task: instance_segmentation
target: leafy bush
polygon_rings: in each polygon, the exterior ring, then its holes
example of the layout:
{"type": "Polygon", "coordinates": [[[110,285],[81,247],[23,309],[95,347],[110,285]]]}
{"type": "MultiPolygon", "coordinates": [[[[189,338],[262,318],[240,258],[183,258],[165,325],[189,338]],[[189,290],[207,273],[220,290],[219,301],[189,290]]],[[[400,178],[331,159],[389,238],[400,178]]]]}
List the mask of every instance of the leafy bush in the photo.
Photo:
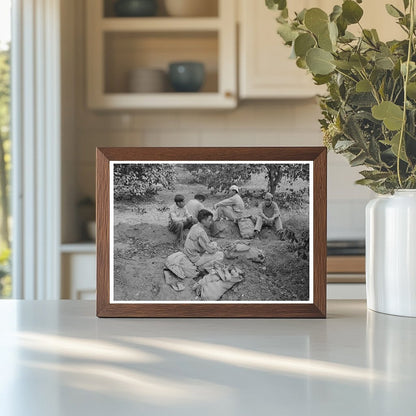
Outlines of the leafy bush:
{"type": "Polygon", "coordinates": [[[308,188],[304,188],[297,191],[290,190],[282,191],[277,192],[275,199],[278,204],[279,208],[282,208],[288,210],[301,208],[307,205],[308,201],[308,188]]]}
{"type": "Polygon", "coordinates": [[[316,84],[326,85],[328,94],[321,98],[322,120],[320,120],[325,144],[336,152],[345,155],[352,166],[365,166],[369,168],[361,172],[363,178],[356,182],[367,186],[379,193],[388,193],[398,188],[416,188],[416,72],[414,36],[414,0],[403,0],[403,10],[387,3],[386,9],[404,31],[406,39],[381,42],[375,29],[363,29],[359,23],[364,12],[359,4],[362,0],[344,0],[341,5],[335,5],[329,14],[319,8],[304,9],[290,18],[286,0],[265,0],[268,8],[280,10],[278,18],[278,32],[288,46],[292,47],[297,66],[311,72],[316,84]],[[361,36],[356,36],[347,30],[350,25],[359,25],[361,36]]]}
{"type": "Polygon", "coordinates": [[[227,191],[232,184],[235,184],[239,186],[248,181],[253,173],[257,173],[260,169],[260,165],[240,164],[187,164],[185,166],[192,174],[196,182],[204,185],[215,192],[222,192],[227,191]]]}
{"type": "Polygon", "coordinates": [[[240,186],[249,181],[253,174],[263,173],[268,185],[268,191],[274,194],[278,185],[284,176],[291,181],[301,178],[307,180],[309,179],[309,166],[298,164],[214,164],[210,165],[204,164],[190,164],[185,166],[192,174],[196,182],[206,185],[210,189],[215,192],[220,192],[227,191],[232,183],[240,186]]]}
{"type": "Polygon", "coordinates": [[[145,197],[153,195],[164,188],[171,189],[176,178],[174,165],[162,164],[114,164],[114,196],[115,200],[130,199],[137,197],[145,197]]]}

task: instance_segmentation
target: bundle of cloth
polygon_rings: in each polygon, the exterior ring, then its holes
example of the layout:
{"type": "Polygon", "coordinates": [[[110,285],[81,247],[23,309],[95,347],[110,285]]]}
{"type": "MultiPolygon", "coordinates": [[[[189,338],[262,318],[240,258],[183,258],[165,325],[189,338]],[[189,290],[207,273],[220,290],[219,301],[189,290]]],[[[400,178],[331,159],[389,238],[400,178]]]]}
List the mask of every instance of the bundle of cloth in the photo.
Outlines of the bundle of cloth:
{"type": "Polygon", "coordinates": [[[224,248],[224,252],[225,258],[230,259],[234,259],[243,257],[255,263],[263,263],[265,260],[265,256],[263,251],[255,247],[251,247],[250,245],[245,242],[240,241],[236,241],[229,244],[224,248]]]}
{"type": "Polygon", "coordinates": [[[250,245],[243,241],[236,241],[227,245],[224,249],[209,257],[209,261],[203,262],[199,267],[198,263],[193,263],[183,252],[179,251],[172,254],[165,261],[164,275],[166,283],[174,290],[179,292],[185,290],[184,279],[195,279],[201,271],[209,273],[196,283],[193,287],[202,300],[219,300],[225,292],[242,280],[243,272],[237,267],[232,265],[228,266],[223,263],[224,256],[227,259],[245,258],[256,263],[262,263],[266,260],[263,251],[255,247],[250,247],[250,245]]]}
{"type": "Polygon", "coordinates": [[[223,264],[217,263],[206,275],[193,286],[193,288],[201,299],[207,301],[215,301],[220,299],[224,294],[227,291],[235,285],[243,280],[243,272],[237,266],[227,266],[223,264]]]}
{"type": "MultiPolygon", "coordinates": [[[[243,280],[243,272],[237,266],[227,266],[220,262],[213,262],[208,270],[205,270],[209,273],[206,275],[193,286],[193,290],[195,290],[197,295],[203,300],[217,300],[221,298],[223,294],[237,283],[243,280]]],[[[174,290],[178,292],[185,290],[185,285],[182,281],[186,279],[193,279],[197,277],[199,273],[197,267],[181,252],[177,252],[170,255],[165,262],[164,274],[165,282],[174,290]]]]}
{"type": "Polygon", "coordinates": [[[237,224],[238,224],[240,234],[243,239],[249,239],[254,238],[255,234],[255,227],[251,217],[243,217],[238,220],[237,224]]]}
{"type": "Polygon", "coordinates": [[[172,254],[166,259],[165,264],[164,272],[165,282],[174,290],[179,292],[185,290],[185,285],[180,281],[189,278],[194,278],[198,276],[198,271],[196,266],[187,258],[185,254],[179,251],[172,254]]]}

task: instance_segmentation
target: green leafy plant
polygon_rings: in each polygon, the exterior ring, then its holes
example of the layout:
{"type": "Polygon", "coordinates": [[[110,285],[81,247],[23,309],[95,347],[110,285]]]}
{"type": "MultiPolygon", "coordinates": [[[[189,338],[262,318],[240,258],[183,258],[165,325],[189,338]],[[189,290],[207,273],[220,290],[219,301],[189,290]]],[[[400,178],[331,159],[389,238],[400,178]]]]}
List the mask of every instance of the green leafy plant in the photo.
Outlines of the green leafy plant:
{"type": "Polygon", "coordinates": [[[405,39],[382,42],[375,29],[362,28],[360,22],[364,12],[360,4],[362,0],[345,0],[328,13],[319,8],[303,9],[290,18],[286,0],[266,0],[267,7],[278,11],[278,33],[287,45],[291,47],[297,66],[311,72],[315,84],[327,86],[327,95],[319,97],[323,117],[320,121],[326,146],[347,158],[352,166],[365,166],[358,184],[365,185],[380,194],[390,193],[399,188],[416,189],[416,84],[414,0],[403,0],[402,10],[390,4],[383,6],[404,32],[405,39]],[[348,30],[351,25],[358,26],[360,35],[356,36],[348,30]]]}
{"type": "Polygon", "coordinates": [[[114,196],[115,200],[119,200],[150,197],[163,189],[172,189],[176,176],[174,166],[166,164],[114,164],[114,196]]]}

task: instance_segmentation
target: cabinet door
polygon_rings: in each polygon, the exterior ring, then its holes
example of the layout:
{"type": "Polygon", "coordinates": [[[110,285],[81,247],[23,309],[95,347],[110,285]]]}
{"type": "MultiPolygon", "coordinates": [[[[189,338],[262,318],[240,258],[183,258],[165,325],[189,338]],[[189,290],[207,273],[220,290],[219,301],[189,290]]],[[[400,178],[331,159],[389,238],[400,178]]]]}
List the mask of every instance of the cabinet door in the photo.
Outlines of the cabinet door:
{"type": "MultiPolygon", "coordinates": [[[[385,2],[378,0],[365,0],[360,6],[364,9],[364,14],[360,22],[363,27],[370,29],[374,28],[377,30],[380,40],[384,41],[384,42],[395,39],[404,39],[406,36],[405,32],[395,23],[396,19],[388,14],[384,5],[387,3],[395,5],[398,9],[403,10],[403,0],[390,0],[385,2]]],[[[348,30],[350,30],[356,34],[360,32],[360,28],[356,25],[354,26],[350,26],[348,30]]]]}
{"type": "MultiPolygon", "coordinates": [[[[277,32],[277,24],[275,18],[278,12],[268,10],[264,1],[239,0],[240,24],[240,46],[239,50],[240,78],[240,98],[298,98],[313,97],[323,89],[314,85],[310,74],[296,66],[295,61],[289,58],[292,49],[284,45],[277,32]]],[[[296,2],[296,10],[313,7],[320,7],[330,10],[323,3],[330,1],[308,0],[300,0],[296,2]]]]}
{"type": "Polygon", "coordinates": [[[96,285],[96,255],[92,253],[65,253],[62,257],[62,298],[74,300],[91,300],[95,299],[96,285]]]}
{"type": "MultiPolygon", "coordinates": [[[[304,70],[298,68],[293,59],[289,59],[292,50],[284,45],[282,40],[277,34],[277,24],[275,18],[278,12],[268,10],[263,0],[238,0],[240,20],[239,77],[240,98],[304,98],[324,93],[326,88],[314,86],[311,76],[304,70]]],[[[381,40],[386,41],[396,38],[401,39],[404,33],[386,11],[384,3],[379,0],[366,0],[360,5],[364,10],[364,15],[361,23],[365,28],[377,28],[381,40]]],[[[313,7],[319,7],[329,13],[335,4],[342,4],[341,0],[299,0],[288,3],[291,12],[313,7]]],[[[399,9],[403,8],[402,0],[393,0],[388,2],[396,5],[399,9]]],[[[352,25],[348,29],[357,34],[361,31],[358,25],[352,25]]]]}

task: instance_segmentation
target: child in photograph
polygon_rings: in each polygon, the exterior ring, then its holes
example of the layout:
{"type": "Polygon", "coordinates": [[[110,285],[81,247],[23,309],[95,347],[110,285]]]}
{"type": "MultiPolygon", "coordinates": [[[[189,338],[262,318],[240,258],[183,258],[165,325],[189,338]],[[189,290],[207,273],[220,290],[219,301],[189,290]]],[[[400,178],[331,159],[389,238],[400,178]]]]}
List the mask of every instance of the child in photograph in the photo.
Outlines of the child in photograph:
{"type": "Polygon", "coordinates": [[[168,230],[176,234],[178,243],[182,243],[184,230],[191,227],[193,223],[192,218],[185,206],[185,199],[183,195],[177,194],[174,198],[174,204],[170,206],[169,211],[169,219],[168,230]]]}
{"type": "Polygon", "coordinates": [[[220,251],[216,242],[211,242],[206,231],[211,228],[213,221],[213,215],[210,211],[203,209],[199,211],[197,218],[199,222],[192,226],[191,230],[190,230],[186,239],[183,252],[189,259],[193,263],[197,266],[200,270],[209,267],[216,262],[221,262],[224,258],[224,253],[220,251]]]}
{"type": "Polygon", "coordinates": [[[273,195],[268,192],[264,196],[264,201],[260,204],[259,209],[258,215],[256,217],[256,223],[254,231],[256,236],[258,236],[263,226],[273,227],[273,229],[277,232],[283,229],[280,211],[277,203],[273,201],[273,195]]]}

